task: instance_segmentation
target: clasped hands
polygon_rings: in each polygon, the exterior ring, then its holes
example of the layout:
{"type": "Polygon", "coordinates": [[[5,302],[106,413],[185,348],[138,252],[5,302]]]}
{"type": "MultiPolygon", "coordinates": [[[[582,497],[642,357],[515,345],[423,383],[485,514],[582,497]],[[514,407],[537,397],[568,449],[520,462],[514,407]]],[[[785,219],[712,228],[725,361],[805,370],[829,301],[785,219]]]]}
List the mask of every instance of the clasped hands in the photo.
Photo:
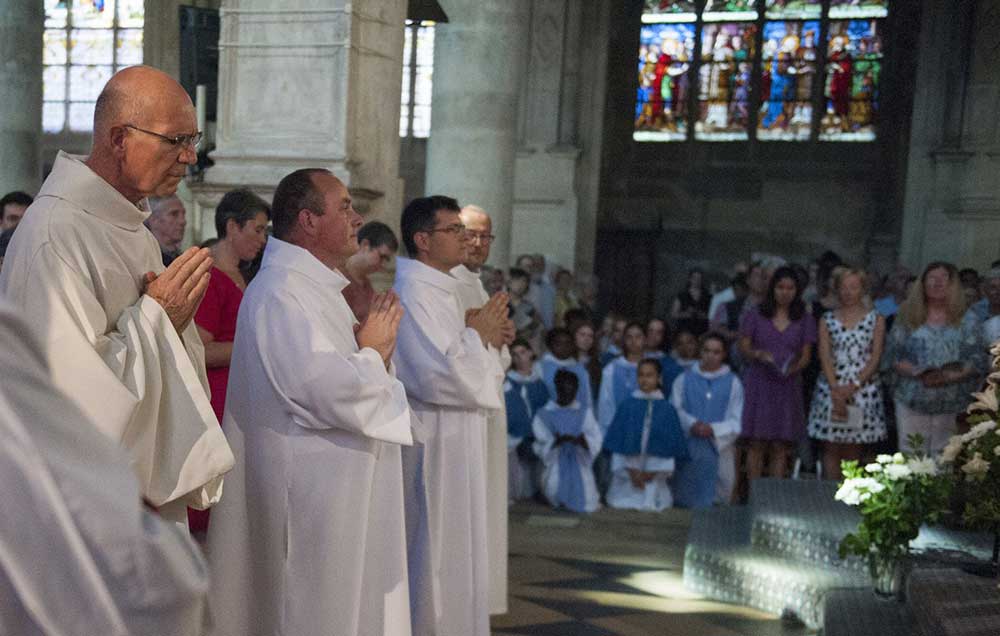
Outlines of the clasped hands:
{"type": "Polygon", "coordinates": [[[465,325],[477,331],[485,346],[490,345],[499,350],[503,345],[509,345],[513,342],[516,331],[513,323],[508,316],[509,295],[504,292],[498,292],[491,297],[482,308],[470,309],[465,313],[465,325]]]}
{"type": "Polygon", "coordinates": [[[567,435],[557,435],[555,442],[556,446],[564,444],[576,444],[589,451],[589,445],[586,440],[585,436],[581,434],[577,436],[567,435]]]}
{"type": "Polygon", "coordinates": [[[373,297],[368,315],[363,322],[355,326],[355,335],[359,348],[369,347],[375,350],[381,357],[387,368],[396,347],[399,325],[404,314],[404,310],[401,302],[394,291],[388,290],[373,297]]]}
{"type": "Polygon", "coordinates": [[[653,480],[656,476],[656,472],[648,472],[629,468],[628,472],[630,480],[633,486],[638,489],[644,489],[647,483],[653,480]]]}
{"type": "Polygon", "coordinates": [[[207,290],[213,260],[209,249],[205,248],[192,247],[180,255],[162,273],[146,272],[143,277],[143,293],[157,302],[164,310],[177,332],[181,334],[191,321],[207,290]]]}

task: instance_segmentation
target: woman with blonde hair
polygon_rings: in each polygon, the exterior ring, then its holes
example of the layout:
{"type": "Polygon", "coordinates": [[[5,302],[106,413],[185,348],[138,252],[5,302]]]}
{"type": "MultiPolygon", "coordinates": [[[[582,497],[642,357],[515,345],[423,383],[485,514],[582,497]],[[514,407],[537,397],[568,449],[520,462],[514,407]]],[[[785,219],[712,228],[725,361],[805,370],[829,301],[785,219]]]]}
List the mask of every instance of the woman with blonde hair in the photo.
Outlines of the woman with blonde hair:
{"type": "Polygon", "coordinates": [[[840,463],[844,460],[861,460],[865,445],[884,440],[887,435],[883,398],[877,376],[885,334],[885,320],[871,306],[867,273],[862,269],[844,266],[833,270],[832,287],[837,297],[837,308],[824,313],[819,321],[818,354],[822,371],[816,385],[811,403],[808,426],[810,437],[822,441],[823,473],[829,479],[841,479],[840,463]]]}
{"type": "Polygon", "coordinates": [[[956,417],[969,403],[969,393],[976,390],[986,371],[987,360],[979,326],[962,319],[965,309],[965,298],[956,267],[950,263],[934,262],[928,265],[900,308],[898,317],[889,333],[883,367],[894,374],[893,397],[896,409],[899,448],[909,448],[907,437],[915,432],[924,438],[923,450],[936,454],[942,450],[951,435],[956,433],[956,417]]]}

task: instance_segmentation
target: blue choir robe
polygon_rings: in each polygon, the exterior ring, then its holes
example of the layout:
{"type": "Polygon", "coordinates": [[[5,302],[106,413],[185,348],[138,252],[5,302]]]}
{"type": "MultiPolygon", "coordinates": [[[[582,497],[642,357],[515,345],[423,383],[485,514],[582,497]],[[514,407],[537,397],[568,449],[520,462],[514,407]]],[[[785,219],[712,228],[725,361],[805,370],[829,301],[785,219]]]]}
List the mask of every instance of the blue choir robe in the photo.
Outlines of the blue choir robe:
{"type": "Polygon", "coordinates": [[[574,373],[578,378],[579,382],[576,399],[582,405],[586,405],[589,409],[593,403],[593,393],[591,389],[589,374],[584,366],[576,358],[558,359],[550,353],[546,353],[538,364],[540,368],[542,377],[549,391],[549,397],[552,401],[557,399],[554,378],[557,371],[563,369],[574,373]]]}
{"type": "Polygon", "coordinates": [[[728,503],[731,499],[735,478],[735,454],[734,443],[740,434],[744,394],[740,381],[727,365],[711,373],[702,371],[696,364],[673,382],[671,399],[683,428],[688,435],[689,460],[679,463],[673,482],[675,499],[678,505],[693,508],[710,507],[713,502],[728,503]],[[714,436],[710,439],[689,436],[691,428],[698,421],[706,422],[713,430],[714,436]]]}
{"type": "Polygon", "coordinates": [[[575,401],[567,406],[560,406],[552,400],[536,414],[532,425],[535,438],[534,451],[542,460],[544,467],[542,478],[542,491],[553,506],[561,506],[576,512],[593,512],[601,506],[592,467],[593,461],[601,449],[602,441],[601,432],[590,408],[575,401]],[[561,435],[576,437],[582,434],[587,442],[588,448],[569,442],[556,444],[557,437],[561,435]]]}
{"type": "Polygon", "coordinates": [[[633,393],[638,388],[637,369],[637,364],[629,361],[624,357],[618,357],[605,366],[602,372],[602,378],[598,402],[598,419],[602,432],[606,434],[611,423],[614,418],[617,407],[633,393]]]}
{"type": "Polygon", "coordinates": [[[656,360],[661,364],[661,384],[665,387],[671,387],[675,379],[685,371],[685,367],[681,366],[673,357],[660,350],[653,350],[644,352],[644,358],[656,360]]]}
{"type": "Polygon", "coordinates": [[[623,352],[621,348],[614,344],[609,344],[605,350],[600,355],[599,361],[602,368],[606,367],[611,362],[618,357],[622,356],[623,352]]]}
{"type": "Polygon", "coordinates": [[[503,387],[506,407],[508,438],[508,485],[509,497],[514,500],[531,498],[537,490],[533,474],[537,462],[521,458],[517,452],[517,447],[527,438],[533,438],[532,424],[535,414],[549,401],[549,390],[536,370],[527,376],[512,370],[507,373],[503,387]]]}
{"type": "Polygon", "coordinates": [[[605,436],[604,449],[612,454],[611,468],[612,477],[607,496],[608,505],[617,508],[658,511],[671,507],[673,502],[669,481],[677,462],[686,459],[688,455],[686,439],[675,409],[665,398],[661,390],[647,393],[637,390],[621,403],[605,436]],[[655,477],[641,489],[634,486],[629,476],[629,470],[656,473],[655,477]]]}

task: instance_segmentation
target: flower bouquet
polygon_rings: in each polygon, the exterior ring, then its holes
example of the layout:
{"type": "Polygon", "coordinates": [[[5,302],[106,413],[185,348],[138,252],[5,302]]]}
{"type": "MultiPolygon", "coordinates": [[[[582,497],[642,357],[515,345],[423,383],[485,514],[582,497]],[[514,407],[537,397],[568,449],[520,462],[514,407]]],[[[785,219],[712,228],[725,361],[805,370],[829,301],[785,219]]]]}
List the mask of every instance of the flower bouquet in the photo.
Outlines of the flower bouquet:
{"type": "MultiPolygon", "coordinates": [[[[935,522],[948,505],[949,481],[940,472],[934,459],[920,454],[895,453],[895,455],[879,454],[876,461],[862,467],[855,461],[842,462],[844,478],[835,496],[837,500],[858,508],[861,518],[857,531],[846,536],[840,543],[839,552],[841,559],[852,553],[867,559],[876,593],[885,597],[898,597],[902,590],[905,562],[911,540],[917,537],[922,524],[935,522]]],[[[916,435],[910,442],[910,448],[921,448],[924,444],[916,435]]]]}
{"type": "Polygon", "coordinates": [[[968,408],[970,429],[967,433],[951,437],[940,458],[941,464],[950,465],[965,499],[963,519],[967,526],[992,531],[994,535],[993,559],[985,574],[997,577],[1000,548],[1000,429],[998,429],[1000,388],[1000,344],[990,351],[994,356],[993,371],[988,378],[984,392],[972,394],[975,400],[968,408]]]}

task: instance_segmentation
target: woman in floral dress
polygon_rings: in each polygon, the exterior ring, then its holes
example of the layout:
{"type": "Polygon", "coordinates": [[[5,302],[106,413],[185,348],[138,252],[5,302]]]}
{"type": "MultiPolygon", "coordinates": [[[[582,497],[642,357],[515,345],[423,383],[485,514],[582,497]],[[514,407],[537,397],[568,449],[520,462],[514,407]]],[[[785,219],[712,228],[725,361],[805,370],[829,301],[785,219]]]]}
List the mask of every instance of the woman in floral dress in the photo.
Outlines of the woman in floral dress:
{"type": "Polygon", "coordinates": [[[863,270],[847,267],[836,270],[833,276],[833,284],[839,303],[838,308],[824,313],[819,322],[819,341],[818,350],[822,371],[816,385],[811,405],[808,428],[810,437],[822,441],[823,472],[826,478],[840,480],[840,463],[844,460],[861,460],[865,445],[884,440],[887,436],[882,392],[876,376],[884,342],[885,322],[867,303],[867,276],[863,270]],[[861,418],[848,418],[848,404],[856,408],[861,418]]]}

